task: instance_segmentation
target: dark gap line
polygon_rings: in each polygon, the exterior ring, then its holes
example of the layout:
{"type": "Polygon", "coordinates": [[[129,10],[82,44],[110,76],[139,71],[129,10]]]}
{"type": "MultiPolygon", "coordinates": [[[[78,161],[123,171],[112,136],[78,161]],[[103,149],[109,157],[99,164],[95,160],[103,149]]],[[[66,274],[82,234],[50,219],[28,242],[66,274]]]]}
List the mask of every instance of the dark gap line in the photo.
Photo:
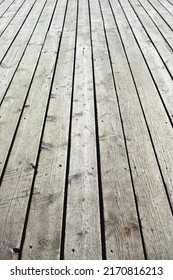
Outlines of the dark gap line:
{"type": "Polygon", "coordinates": [[[92,29],[91,10],[90,4],[90,0],[88,0],[89,21],[90,27],[90,31],[91,49],[92,69],[93,80],[93,84],[94,104],[95,124],[96,142],[96,146],[97,162],[98,182],[99,201],[100,217],[101,240],[102,252],[102,259],[105,260],[107,259],[106,252],[106,244],[105,227],[104,208],[103,193],[102,184],[102,180],[101,161],[100,149],[99,134],[98,114],[97,103],[97,96],[96,83],[95,74],[94,55],[93,48],[92,29]]]}
{"type": "MultiPolygon", "coordinates": [[[[173,53],[173,49],[169,42],[168,42],[166,38],[162,32],[158,27],[148,12],[145,8],[141,3],[139,0],[137,0],[141,6],[144,10],[145,12],[151,20],[152,21],[154,25],[157,29],[167,44],[173,53]]],[[[171,27],[169,26],[172,31],[173,31],[171,27]]],[[[170,71],[171,75],[172,75],[172,74],[170,71]]],[[[165,63],[166,65],[166,62],[165,63]]]]}
{"type": "Polygon", "coordinates": [[[156,50],[163,63],[171,78],[173,81],[173,76],[164,60],[161,55],[159,51],[155,45],[151,37],[145,27],[142,21],[138,15],[136,11],[130,1],[131,0],[128,0],[129,3],[140,23],[148,37],[152,44],[156,50]]]}
{"type": "Polygon", "coordinates": [[[2,0],[0,3],[0,6],[4,1],[6,0],[2,0]]]}
{"type": "MultiPolygon", "coordinates": [[[[43,124],[40,139],[37,155],[34,171],[34,173],[32,181],[30,194],[29,198],[28,203],[23,230],[20,247],[19,253],[18,260],[21,260],[22,258],[22,253],[25,240],[27,227],[28,223],[31,206],[34,188],[35,181],[36,179],[39,162],[41,151],[42,142],[45,128],[46,124],[47,115],[48,113],[51,96],[52,90],[54,84],[54,80],[57,67],[60,50],[63,32],[66,18],[68,4],[69,0],[67,0],[65,10],[63,22],[62,26],[62,30],[60,36],[59,43],[57,47],[57,54],[55,60],[55,64],[52,76],[52,78],[49,93],[46,107],[43,124]]],[[[54,9],[48,29],[47,33],[47,35],[51,26],[52,21],[54,17],[55,12],[59,1],[56,1],[54,9]]]]}
{"type": "MultiPolygon", "coordinates": [[[[115,17],[114,17],[118,31],[120,36],[124,51],[129,67],[132,78],[134,83],[138,98],[141,108],[146,125],[150,139],[152,145],[156,160],[160,173],[162,180],[164,188],[168,201],[169,206],[172,214],[173,214],[173,209],[171,203],[170,197],[169,196],[169,192],[166,185],[160,164],[155,147],[152,136],[147,120],[143,106],[141,100],[140,95],[138,91],[137,85],[131,67],[128,57],[127,52],[126,54],[126,49],[124,45],[118,25],[116,21],[115,17]]],[[[109,1],[111,0],[107,0],[109,1]]]]}
{"type": "Polygon", "coordinates": [[[2,58],[0,62],[1,65],[3,61],[8,52],[11,47],[13,43],[17,37],[23,26],[27,19],[30,14],[30,13],[37,1],[38,0],[35,0],[30,9],[24,20],[20,26],[16,34],[15,35],[15,36],[12,40],[10,44],[2,58]]]}
{"type": "MultiPolygon", "coordinates": [[[[42,46],[40,52],[35,68],[29,85],[26,95],[21,112],[17,123],[16,127],[8,152],[2,171],[0,178],[0,187],[1,187],[3,179],[7,166],[11,153],[14,143],[18,130],[23,113],[25,109],[25,107],[29,94],[32,83],[38,66],[41,55],[43,48],[44,44],[44,42],[42,46]]],[[[45,42],[47,34],[47,32],[44,39],[44,41],[45,42]]],[[[44,8],[45,7],[43,7],[42,12],[44,8]]],[[[41,14],[40,15],[41,17],[41,14]]]]}
{"type": "MultiPolygon", "coordinates": [[[[16,0],[12,1],[11,3],[3,13],[0,17],[0,18],[3,17],[3,16],[6,12],[16,0]]],[[[4,2],[3,0],[0,4],[2,4],[4,2]]]]}
{"type": "Polygon", "coordinates": [[[173,7],[173,3],[171,1],[167,0],[167,2],[169,2],[173,7]]]}
{"type": "Polygon", "coordinates": [[[158,86],[156,81],[153,75],[149,65],[145,56],[140,45],[140,43],[139,43],[137,38],[133,30],[132,25],[131,25],[129,20],[122,5],[119,0],[119,2],[125,17],[128,23],[135,40],[141,53],[146,65],[151,77],[154,84],[156,88],[162,103],[165,110],[170,123],[173,128],[173,121],[169,112],[164,101],[161,93],[158,86]]]}
{"type": "Polygon", "coordinates": [[[158,0],[157,0],[163,7],[173,18],[173,15],[162,3],[158,0]]]}
{"type": "MultiPolygon", "coordinates": [[[[117,87],[115,79],[114,69],[113,68],[111,52],[110,52],[108,39],[106,30],[104,16],[103,18],[105,35],[108,51],[110,64],[113,80],[115,92],[117,100],[118,107],[121,123],[125,147],[129,169],[132,184],[133,196],[134,194],[134,199],[139,226],[140,233],[142,246],[144,255],[144,258],[147,259],[147,252],[145,244],[144,235],[143,236],[142,226],[138,204],[138,200],[135,188],[134,183],[130,159],[127,142],[126,140],[126,136],[123,119],[121,109],[117,87]]],[[[112,6],[109,0],[108,1],[111,10],[112,16],[113,14],[114,21],[116,21],[115,16],[113,11],[112,6]]],[[[120,37],[120,34],[119,35],[120,37]]]]}
{"type": "MultiPolygon", "coordinates": [[[[172,47],[162,32],[155,22],[152,18],[147,10],[142,4],[140,1],[141,0],[137,0],[140,4],[141,6],[144,10],[155,26],[161,35],[169,46],[172,51],[173,51],[173,48],[172,47]]],[[[172,27],[167,23],[163,17],[155,8],[150,2],[150,1],[147,0],[151,5],[153,8],[164,21],[166,24],[171,30],[172,31],[173,31],[172,27]]]]}
{"type": "Polygon", "coordinates": [[[21,57],[15,69],[14,68],[14,72],[8,85],[2,98],[0,102],[0,107],[1,107],[7,93],[17,71],[17,69],[18,69],[23,58],[28,47],[33,35],[39,21],[44,9],[46,5],[48,0],[46,0],[42,9],[36,23],[30,36],[29,35],[29,39],[24,49],[22,55],[21,53],[21,57]]]}
{"type": "Polygon", "coordinates": [[[21,5],[20,5],[15,13],[12,17],[11,19],[6,26],[2,32],[1,31],[0,38],[2,35],[8,27],[17,14],[20,10],[26,1],[27,0],[24,0],[21,5]]]}
{"type": "Polygon", "coordinates": [[[73,69],[72,72],[72,91],[71,96],[70,115],[69,124],[68,143],[67,155],[66,166],[65,184],[64,197],[63,211],[62,222],[61,243],[60,252],[60,260],[64,260],[65,258],[64,254],[65,248],[65,240],[66,224],[67,210],[68,190],[68,181],[70,169],[70,165],[71,147],[71,142],[72,122],[73,107],[74,91],[75,78],[76,70],[75,72],[76,60],[76,54],[77,46],[78,32],[78,28],[79,8],[79,1],[81,0],[77,0],[77,4],[76,21],[75,41],[74,50],[73,69]]]}
{"type": "MultiPolygon", "coordinates": [[[[154,4],[152,4],[150,0],[147,0],[153,8],[159,15],[170,29],[173,31],[173,29],[169,24],[164,17],[157,9],[154,4]]],[[[172,17],[173,17],[173,15],[162,5],[165,10],[169,12],[172,17]]],[[[159,0],[158,2],[160,3],[159,0]]]]}
{"type": "MultiPolygon", "coordinates": [[[[163,105],[165,109],[169,120],[173,128],[173,123],[170,116],[165,104],[162,97],[156,82],[151,71],[149,66],[145,57],[138,41],[132,27],[124,10],[121,4],[120,2],[120,4],[121,6],[124,14],[130,27],[132,33],[139,48],[146,64],[153,81],[158,92],[161,99],[163,105]]],[[[155,147],[154,150],[158,165],[162,179],[162,180],[164,184],[165,189],[168,201],[172,214],[173,214],[173,209],[172,204],[170,199],[168,190],[165,182],[164,179],[160,165],[157,155],[155,151],[155,147]]],[[[119,0],[117,1],[121,2],[119,0]]]]}

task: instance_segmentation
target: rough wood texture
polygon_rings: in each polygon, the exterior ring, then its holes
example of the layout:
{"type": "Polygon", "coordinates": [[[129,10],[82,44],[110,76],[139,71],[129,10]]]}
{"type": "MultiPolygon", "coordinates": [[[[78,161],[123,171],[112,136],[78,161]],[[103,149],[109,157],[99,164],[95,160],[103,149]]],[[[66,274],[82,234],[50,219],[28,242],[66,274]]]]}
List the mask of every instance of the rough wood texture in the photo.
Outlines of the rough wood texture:
{"type": "MultiPolygon", "coordinates": [[[[140,214],[141,215],[144,238],[146,245],[146,251],[148,259],[157,259],[164,258],[169,255],[169,259],[173,257],[172,248],[172,241],[171,232],[173,228],[171,211],[167,202],[167,198],[164,187],[151,143],[150,136],[148,132],[138,98],[137,93],[130,71],[126,56],[114,22],[106,2],[102,0],[103,6],[103,13],[105,14],[105,21],[109,45],[111,54],[114,73],[117,86],[117,91],[119,99],[127,144],[134,185],[137,195],[140,214]],[[165,201],[161,212],[158,206],[158,201],[165,201]],[[158,218],[153,220],[153,214],[158,218]],[[165,244],[165,234],[167,233],[166,240],[165,244]],[[146,210],[146,203],[148,203],[148,207],[146,210]],[[167,225],[169,224],[170,226],[169,231],[167,225]],[[159,243],[158,240],[158,234],[159,236],[159,243]],[[108,11],[104,13],[104,10],[108,11]],[[145,167],[147,164],[147,170],[145,167]]],[[[113,1],[110,1],[113,6],[114,11],[116,7],[113,1]]]]}
{"type": "Polygon", "coordinates": [[[8,10],[14,2],[16,0],[10,0],[8,1],[1,1],[0,10],[0,17],[4,17],[3,16],[8,10]]]}
{"type": "MultiPolygon", "coordinates": [[[[6,41],[6,38],[5,41],[6,42],[3,46],[4,48],[2,51],[0,55],[1,56],[0,69],[1,82],[0,84],[1,88],[0,99],[0,105],[9,87],[16,70],[18,68],[20,60],[21,60],[24,53],[32,35],[36,25],[38,24],[39,17],[41,13],[43,8],[44,8],[45,0],[42,0],[33,7],[35,8],[31,10],[25,23],[22,28],[19,32],[17,37],[15,37],[14,41],[12,41],[10,36],[10,42],[6,41]],[[10,43],[11,44],[12,44],[10,49],[8,49],[10,43]]],[[[0,41],[1,39],[5,33],[0,37],[0,41]]],[[[13,35],[14,31],[12,31],[13,35]]],[[[11,34],[11,29],[10,32],[11,34]]]]}
{"type": "Polygon", "coordinates": [[[133,8],[138,16],[143,26],[149,35],[152,41],[155,45],[157,50],[161,56],[163,60],[167,66],[171,74],[172,72],[173,74],[173,58],[170,47],[162,36],[157,28],[151,19],[143,8],[139,3],[138,0],[129,0],[130,3],[133,8]]]}
{"type": "Polygon", "coordinates": [[[97,100],[99,133],[101,160],[102,180],[104,207],[104,211],[106,238],[106,254],[108,259],[143,259],[143,254],[142,245],[135,205],[135,201],[133,197],[133,191],[125,145],[118,105],[110,64],[108,52],[108,47],[105,40],[104,27],[102,20],[100,8],[98,2],[90,1],[91,11],[91,19],[94,60],[96,93],[97,100]],[[137,246],[138,250],[135,249],[137,246]]]}
{"type": "MultiPolygon", "coordinates": [[[[14,134],[21,116],[22,112],[25,108],[27,109],[30,105],[27,100],[27,96],[38,61],[40,54],[50,22],[52,17],[52,12],[55,4],[52,0],[52,4],[48,3],[42,13],[39,20],[35,30],[30,40],[20,63],[18,67],[14,77],[6,94],[1,104],[1,121],[2,125],[0,127],[0,149],[1,159],[0,172],[1,176],[4,167],[7,155],[9,151],[12,140],[14,134]]],[[[3,87],[1,84],[1,90],[3,87]]],[[[1,76],[2,80],[4,78],[1,76]]],[[[7,88],[7,85],[4,86],[7,88]]]]}
{"type": "Polygon", "coordinates": [[[0,35],[2,35],[2,34],[5,30],[16,15],[20,10],[24,4],[26,0],[21,0],[17,1],[14,1],[13,3],[5,13],[1,18],[0,16],[0,35]]]}
{"type": "Polygon", "coordinates": [[[39,192],[39,196],[33,196],[28,224],[22,257],[25,259],[59,259],[60,257],[62,224],[66,170],[66,166],[68,143],[69,124],[73,76],[73,66],[75,42],[77,6],[77,1],[70,0],[68,4],[67,12],[57,64],[51,96],[49,108],[46,121],[45,129],[43,137],[43,145],[41,150],[37,176],[35,181],[34,192],[39,192]],[[41,221],[35,226],[35,220],[41,221]]]}
{"type": "MultiPolygon", "coordinates": [[[[1,187],[2,194],[1,199],[5,202],[1,206],[1,221],[0,219],[1,231],[0,235],[1,237],[0,250],[3,259],[15,257],[17,255],[13,253],[13,248],[20,248],[20,238],[23,228],[27,207],[33,176],[36,166],[37,155],[39,148],[41,134],[51,86],[51,82],[53,75],[55,65],[56,55],[60,38],[64,15],[64,5],[62,5],[61,9],[57,9],[52,25],[48,32],[37,69],[35,73],[35,77],[30,90],[30,93],[27,100],[29,107],[25,107],[18,131],[16,136],[14,145],[6,168],[6,172],[1,187]],[[11,188],[6,187],[10,184],[11,188]]],[[[62,1],[58,2],[61,4],[62,1]]],[[[47,147],[45,143],[45,148],[47,147]]]]}
{"type": "Polygon", "coordinates": [[[150,74],[148,70],[138,47],[131,32],[128,24],[124,16],[120,6],[117,6],[117,10],[116,14],[118,14],[117,18],[117,22],[121,32],[127,55],[138,91],[140,101],[142,104],[142,106],[153,142],[158,159],[162,168],[162,172],[167,188],[172,206],[173,208],[173,189],[172,185],[173,179],[173,172],[172,168],[173,164],[173,155],[168,151],[173,150],[173,133],[172,126],[167,115],[152,79],[150,74]],[[133,56],[135,51],[135,57],[133,56]],[[165,149],[166,146],[169,149],[165,149]]]}
{"type": "Polygon", "coordinates": [[[173,106],[172,108],[173,100],[173,94],[172,96],[173,84],[172,79],[169,74],[166,68],[166,66],[160,58],[160,57],[155,48],[155,45],[152,44],[144,30],[140,22],[131,7],[129,3],[130,2],[123,0],[125,1],[121,1],[121,4],[127,18],[128,22],[135,37],[139,46],[138,46],[142,52],[145,58],[150,71],[154,78],[156,84],[159,90],[161,98],[164,103],[168,113],[171,120],[173,120],[173,106]]]}
{"type": "Polygon", "coordinates": [[[96,144],[95,119],[94,114],[94,90],[92,72],[91,47],[90,36],[89,17],[88,4],[87,0],[79,0],[79,6],[78,19],[77,38],[74,82],[73,89],[74,94],[73,95],[72,121],[71,136],[71,148],[69,168],[68,190],[67,209],[65,244],[65,259],[101,259],[101,245],[100,220],[97,167],[96,144]]]}
{"type": "Polygon", "coordinates": [[[173,46],[172,32],[173,6],[172,0],[52,0],[0,0],[0,259],[145,259],[173,259],[173,186],[173,58],[172,54],[173,46]]]}

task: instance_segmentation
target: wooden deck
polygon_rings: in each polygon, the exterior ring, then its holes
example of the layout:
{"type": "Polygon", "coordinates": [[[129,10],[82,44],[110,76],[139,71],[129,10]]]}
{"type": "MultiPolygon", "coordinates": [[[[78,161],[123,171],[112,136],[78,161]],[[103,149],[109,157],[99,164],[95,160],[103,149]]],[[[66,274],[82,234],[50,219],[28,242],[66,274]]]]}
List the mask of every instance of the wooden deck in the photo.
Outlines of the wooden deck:
{"type": "Polygon", "coordinates": [[[0,0],[0,162],[0,259],[173,259],[173,77],[173,0],[0,0]]]}

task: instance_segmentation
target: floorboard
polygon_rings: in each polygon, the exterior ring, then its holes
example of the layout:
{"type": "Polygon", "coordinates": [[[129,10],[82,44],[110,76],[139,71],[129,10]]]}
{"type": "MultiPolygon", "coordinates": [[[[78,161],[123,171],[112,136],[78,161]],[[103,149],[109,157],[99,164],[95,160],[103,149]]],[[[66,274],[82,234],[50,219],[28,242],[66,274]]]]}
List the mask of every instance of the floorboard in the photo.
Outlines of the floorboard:
{"type": "Polygon", "coordinates": [[[37,259],[92,259],[132,260],[139,259],[173,259],[173,114],[173,38],[172,34],[173,4],[170,0],[54,0],[0,0],[0,260],[37,259]]]}
{"type": "Polygon", "coordinates": [[[50,102],[45,125],[45,129],[43,137],[43,143],[45,143],[40,153],[40,157],[38,167],[38,174],[35,181],[35,187],[39,193],[39,196],[33,196],[27,230],[23,248],[22,258],[27,259],[59,259],[61,254],[63,254],[62,250],[64,241],[64,231],[63,218],[65,209],[65,193],[67,160],[70,117],[73,80],[74,63],[76,43],[75,42],[76,33],[77,7],[77,1],[69,0],[68,2],[61,1],[61,6],[65,9],[64,4],[68,4],[67,9],[66,20],[65,20],[61,43],[59,51],[54,81],[52,86],[50,102]],[[40,221],[33,234],[34,220],[39,219],[40,221]]]}
{"type": "Polygon", "coordinates": [[[16,0],[8,0],[10,1],[5,0],[3,1],[1,1],[0,6],[1,4],[0,9],[0,17],[3,17],[4,15],[8,10],[14,2],[16,0]]]}
{"type": "Polygon", "coordinates": [[[140,230],[137,230],[138,220],[133,192],[133,188],[130,173],[126,148],[118,102],[116,94],[116,87],[111,65],[111,60],[109,47],[106,36],[105,27],[102,16],[102,10],[99,2],[90,1],[91,11],[91,23],[93,47],[93,55],[95,74],[96,100],[98,113],[99,141],[100,145],[101,176],[103,193],[105,226],[106,246],[106,256],[110,259],[141,259],[144,257],[143,252],[140,230]],[[138,246],[138,251],[134,249],[138,246]]]}
{"type": "Polygon", "coordinates": [[[10,23],[16,15],[20,10],[24,4],[26,0],[21,0],[18,2],[15,1],[10,7],[3,17],[0,18],[0,36],[2,36],[2,35],[10,23]]]}

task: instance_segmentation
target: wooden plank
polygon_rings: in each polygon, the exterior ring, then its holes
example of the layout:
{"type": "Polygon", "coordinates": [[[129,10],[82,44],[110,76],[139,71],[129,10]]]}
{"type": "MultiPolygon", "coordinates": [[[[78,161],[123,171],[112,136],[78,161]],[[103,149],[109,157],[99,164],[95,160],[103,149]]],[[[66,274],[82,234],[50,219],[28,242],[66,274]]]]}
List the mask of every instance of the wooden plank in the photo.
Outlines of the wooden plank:
{"type": "Polygon", "coordinates": [[[160,1],[158,0],[159,3],[164,7],[165,7],[168,12],[172,15],[173,15],[173,3],[171,4],[172,3],[166,0],[162,0],[160,1]]]}
{"type": "Polygon", "coordinates": [[[13,77],[21,59],[25,51],[27,46],[36,26],[40,16],[44,8],[45,2],[45,0],[40,0],[42,1],[37,2],[32,11],[28,17],[23,27],[20,31],[17,37],[14,41],[11,47],[3,60],[1,65],[0,66],[0,78],[1,76],[0,83],[1,88],[0,97],[0,104],[1,104],[4,97],[13,77]]]}
{"type": "MultiPolygon", "coordinates": [[[[173,48],[173,40],[172,35],[173,27],[173,23],[172,25],[173,18],[166,10],[163,12],[159,14],[157,10],[155,9],[154,5],[152,5],[146,0],[145,0],[141,2],[139,0],[139,2],[145,10],[157,27],[160,31],[165,40],[170,44],[170,48],[171,48],[173,48]],[[166,19],[167,21],[164,20],[166,19]]],[[[157,8],[159,11],[159,4],[156,0],[157,4],[157,8]]],[[[161,5],[162,10],[164,10],[164,9],[161,5]]],[[[153,0],[153,4],[155,3],[153,0]]],[[[173,51],[173,49],[172,49],[172,53],[173,51]]]]}
{"type": "MultiPolygon", "coordinates": [[[[57,7],[53,21],[48,33],[38,66],[30,91],[27,102],[31,105],[24,111],[7,166],[5,174],[1,185],[0,194],[1,198],[0,219],[0,259],[16,259],[20,250],[21,241],[27,208],[34,172],[34,166],[36,165],[37,155],[40,145],[40,140],[47,106],[50,95],[50,90],[58,47],[63,25],[65,5],[64,1],[58,1],[57,7]],[[19,250],[13,250],[13,248],[17,248],[19,250]]],[[[37,191],[35,193],[36,196],[37,191]]]]}
{"type": "Polygon", "coordinates": [[[15,0],[8,0],[10,1],[5,1],[1,2],[0,11],[0,16],[1,18],[10,7],[13,3],[15,0]]]}
{"type": "Polygon", "coordinates": [[[92,71],[91,48],[88,4],[87,0],[79,0],[79,6],[78,29],[77,35],[76,58],[75,69],[74,92],[74,99],[72,117],[71,144],[70,162],[68,184],[67,212],[65,240],[65,259],[102,259],[100,223],[99,197],[98,188],[97,160],[96,149],[96,138],[95,127],[94,104],[93,82],[92,71]]]}
{"type": "Polygon", "coordinates": [[[159,162],[162,172],[163,177],[165,182],[170,201],[173,209],[173,189],[172,185],[173,179],[173,172],[172,168],[173,164],[173,157],[170,151],[173,150],[173,133],[172,126],[167,115],[157,91],[151,76],[147,68],[140,51],[138,47],[128,24],[120,6],[118,5],[113,5],[117,20],[124,44],[134,78],[137,87],[140,100],[150,131],[152,139],[159,162]]]}
{"type": "Polygon", "coordinates": [[[128,2],[127,0],[122,0],[121,4],[127,17],[129,24],[131,27],[133,33],[145,58],[149,68],[153,76],[159,90],[161,98],[166,108],[169,115],[169,117],[173,122],[173,106],[172,108],[173,101],[173,97],[172,93],[173,89],[173,85],[172,80],[156,50],[149,39],[142,26],[128,2]]]}
{"type": "Polygon", "coordinates": [[[25,21],[28,17],[30,13],[30,12],[34,10],[33,7],[35,8],[34,5],[38,6],[38,4],[37,0],[28,0],[27,2],[22,8],[19,12],[18,16],[14,18],[0,38],[0,47],[1,51],[0,56],[0,63],[2,63],[2,61],[11,44],[16,37],[16,36],[21,29],[25,21]]]}
{"type": "Polygon", "coordinates": [[[94,60],[96,90],[98,119],[99,135],[101,160],[102,182],[104,209],[106,238],[106,254],[108,259],[143,259],[144,256],[139,227],[139,226],[130,174],[123,133],[122,126],[114,83],[109,58],[107,46],[105,39],[104,28],[101,16],[99,5],[97,1],[90,1],[91,9],[91,17],[92,33],[94,60]]]}
{"type": "MultiPolygon", "coordinates": [[[[148,132],[143,115],[134,83],[130,71],[121,40],[110,10],[106,1],[100,1],[102,5],[103,13],[106,27],[106,31],[108,40],[117,90],[126,140],[131,170],[138,203],[140,217],[141,219],[144,242],[146,250],[146,257],[149,259],[172,259],[173,255],[172,244],[172,229],[173,231],[172,214],[167,201],[167,197],[153,150],[148,132]],[[161,202],[162,207],[159,206],[161,202]]],[[[113,1],[109,1],[113,4],[114,5],[113,1]]]]}
{"type": "MultiPolygon", "coordinates": [[[[146,5],[150,4],[157,12],[168,25],[169,26],[173,29],[173,22],[172,24],[173,19],[172,16],[159,1],[155,0],[149,1],[151,0],[147,0],[147,2],[149,3],[145,4],[146,0],[145,2],[141,2],[140,0],[138,1],[142,4],[144,4],[145,8],[147,8],[146,5]]],[[[171,6],[171,11],[173,8],[173,6],[169,5],[171,6]]],[[[169,4],[168,1],[167,3],[169,4]]]]}
{"type": "Polygon", "coordinates": [[[33,195],[30,212],[22,255],[22,259],[59,259],[61,246],[62,224],[63,212],[64,194],[66,171],[66,166],[68,143],[69,124],[73,75],[73,68],[75,41],[77,4],[78,1],[70,0],[68,4],[67,14],[61,44],[51,97],[48,112],[43,139],[44,146],[41,150],[39,161],[38,170],[34,186],[34,193],[40,193],[37,195],[33,195]],[[39,221],[36,225],[35,221],[39,221]]]}
{"type": "Polygon", "coordinates": [[[173,60],[172,51],[169,46],[164,39],[152,21],[142,7],[137,0],[129,0],[129,2],[133,8],[141,22],[146,31],[150,37],[157,50],[162,58],[164,62],[168,68],[168,70],[171,76],[173,76],[173,60]]]}
{"type": "Polygon", "coordinates": [[[0,17],[0,36],[2,36],[2,34],[9,24],[17,14],[21,8],[24,4],[26,0],[20,0],[17,2],[15,1],[10,7],[6,13],[5,13],[3,17],[0,17]]]}
{"type": "Polygon", "coordinates": [[[0,108],[0,119],[1,123],[0,130],[0,163],[0,178],[2,175],[3,171],[13,138],[23,109],[30,105],[24,103],[30,86],[39,57],[51,19],[55,4],[55,1],[49,0],[46,5],[42,13],[35,30],[23,57],[8,91],[2,104],[0,108]]]}
{"type": "MultiPolygon", "coordinates": [[[[126,36],[126,41],[131,41],[129,45],[134,47],[126,47],[127,52],[129,55],[130,64],[132,68],[133,75],[136,82],[143,107],[146,118],[149,126],[155,149],[159,162],[162,172],[166,187],[169,197],[172,209],[173,207],[173,190],[172,186],[173,176],[172,168],[173,164],[173,158],[170,152],[173,148],[172,144],[173,142],[173,135],[172,126],[166,114],[166,112],[159,97],[157,90],[154,85],[151,78],[149,73],[146,68],[142,67],[142,57],[140,55],[139,50],[137,53],[138,48],[136,44],[130,31],[128,33],[128,24],[126,23],[121,29],[122,35],[125,29],[127,34],[126,36]],[[136,48],[135,56],[135,60],[133,52],[136,48]],[[138,74],[142,72],[144,74],[138,74]],[[140,70],[140,66],[142,69],[140,70]]],[[[172,81],[169,81],[170,78],[168,74],[168,78],[169,83],[167,86],[167,88],[170,83],[172,89],[172,81]]],[[[136,32],[141,34],[144,39],[140,29],[136,32]]],[[[157,77],[158,66],[155,74],[157,77]]],[[[124,6],[126,6],[126,1],[121,1],[124,2],[124,6]]],[[[141,46],[143,45],[143,42],[140,42],[141,46]]],[[[126,21],[125,20],[124,16],[122,21],[126,21]]],[[[173,99],[172,101],[169,106],[173,103],[173,99]]],[[[167,105],[169,101],[167,99],[167,105]]],[[[162,88],[164,85],[162,83],[162,88]]],[[[152,61],[149,63],[153,63],[152,61]]]]}

